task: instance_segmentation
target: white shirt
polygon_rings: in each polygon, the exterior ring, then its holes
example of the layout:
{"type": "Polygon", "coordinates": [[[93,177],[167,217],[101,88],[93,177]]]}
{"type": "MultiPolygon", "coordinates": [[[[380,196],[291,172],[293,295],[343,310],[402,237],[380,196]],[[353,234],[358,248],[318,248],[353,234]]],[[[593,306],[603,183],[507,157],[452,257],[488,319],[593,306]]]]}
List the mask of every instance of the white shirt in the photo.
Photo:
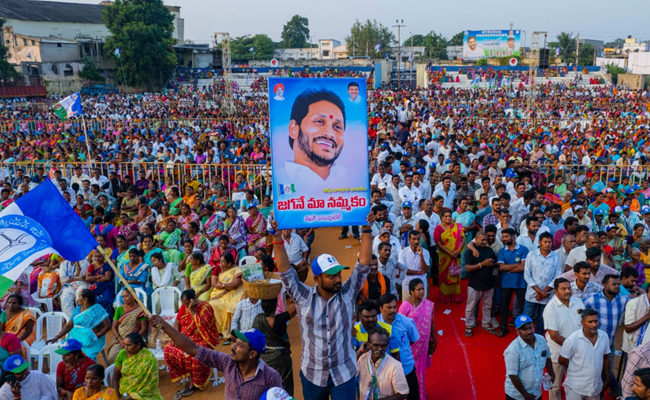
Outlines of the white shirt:
{"type": "MultiPolygon", "coordinates": [[[[420,191],[423,199],[430,199],[431,197],[431,186],[429,182],[425,180],[421,182],[419,182],[419,186],[416,186],[420,191]]],[[[415,184],[412,185],[415,186],[415,184]]]]}
{"type": "Polygon", "coordinates": [[[309,250],[307,246],[301,237],[295,233],[291,233],[290,242],[283,238],[284,244],[289,260],[289,264],[296,264],[300,262],[303,257],[302,253],[309,250]]]}
{"type": "MultiPolygon", "coordinates": [[[[566,261],[566,265],[572,268],[576,263],[582,261],[586,261],[586,245],[584,245],[573,248],[567,257],[566,261]]],[[[562,267],[565,268],[564,264],[562,267]]]]}
{"type": "Polygon", "coordinates": [[[357,187],[366,187],[368,183],[366,176],[365,183],[359,174],[355,174],[352,170],[340,166],[335,163],[330,167],[330,171],[328,177],[324,180],[309,167],[289,161],[285,161],[284,168],[280,167],[274,174],[273,178],[275,183],[284,185],[293,184],[296,192],[291,194],[296,196],[305,195],[311,196],[315,193],[323,193],[323,189],[328,189],[344,187],[356,188],[357,187]]]}
{"type": "Polygon", "coordinates": [[[443,197],[443,198],[444,204],[443,202],[444,207],[451,209],[453,209],[453,204],[456,196],[456,192],[454,188],[450,187],[448,193],[447,191],[446,193],[444,189],[438,189],[433,193],[432,197],[436,197],[439,195],[443,197]]]}
{"type": "Polygon", "coordinates": [[[388,187],[390,184],[392,180],[392,175],[385,173],[383,178],[379,173],[375,173],[371,181],[371,185],[379,185],[380,183],[384,183],[388,187]]]}
{"type": "Polygon", "coordinates": [[[602,389],[603,382],[601,377],[603,365],[603,356],[610,354],[609,339],[606,333],[600,330],[597,331],[598,337],[594,346],[590,340],[585,337],[583,329],[579,329],[568,337],[563,344],[560,354],[563,357],[570,360],[565,379],[564,386],[570,388],[571,391],[583,396],[597,396],[602,389]]]}
{"type": "MultiPolygon", "coordinates": [[[[404,275],[402,282],[402,288],[406,287],[406,291],[408,294],[408,283],[415,278],[420,278],[423,282],[426,290],[427,286],[427,274],[419,274],[421,270],[421,264],[420,255],[414,252],[410,246],[399,251],[398,263],[405,265],[407,270],[413,271],[417,271],[418,275],[404,275]]],[[[430,258],[429,252],[422,248],[422,256],[425,262],[426,263],[430,258]]]]}
{"type": "MultiPolygon", "coordinates": [[[[390,237],[389,243],[391,246],[391,254],[389,258],[394,260],[396,263],[398,260],[398,256],[399,252],[402,248],[402,247],[398,238],[391,234],[390,237]]],[[[379,252],[378,248],[381,242],[379,236],[375,236],[373,240],[372,250],[374,255],[379,256],[379,252]]]]}
{"type": "MultiPolygon", "coordinates": [[[[572,296],[569,302],[569,307],[565,306],[555,295],[549,302],[545,308],[543,314],[544,324],[544,328],[559,332],[557,333],[566,339],[570,335],[581,328],[581,320],[580,311],[585,308],[581,299],[572,296]]],[[[562,346],[552,340],[548,332],[545,335],[551,354],[551,360],[557,364],[562,346]]]]}
{"type": "Polygon", "coordinates": [[[102,175],[100,175],[99,178],[95,178],[95,177],[90,178],[90,183],[92,187],[93,184],[97,184],[100,186],[100,190],[101,189],[103,185],[108,183],[109,182],[108,178],[102,175]]]}
{"type": "Polygon", "coordinates": [[[441,224],[441,220],[438,214],[434,212],[433,211],[430,217],[426,215],[425,211],[421,211],[416,214],[415,213],[414,219],[415,217],[416,221],[422,220],[426,220],[429,224],[429,232],[430,238],[433,238],[433,233],[436,227],[440,224],[441,224]]]}
{"type": "Polygon", "coordinates": [[[423,198],[419,189],[412,184],[410,189],[408,186],[403,186],[399,191],[400,199],[401,197],[402,202],[408,201],[412,202],[413,212],[417,212],[419,209],[419,204],[418,206],[419,200],[423,198]]]}

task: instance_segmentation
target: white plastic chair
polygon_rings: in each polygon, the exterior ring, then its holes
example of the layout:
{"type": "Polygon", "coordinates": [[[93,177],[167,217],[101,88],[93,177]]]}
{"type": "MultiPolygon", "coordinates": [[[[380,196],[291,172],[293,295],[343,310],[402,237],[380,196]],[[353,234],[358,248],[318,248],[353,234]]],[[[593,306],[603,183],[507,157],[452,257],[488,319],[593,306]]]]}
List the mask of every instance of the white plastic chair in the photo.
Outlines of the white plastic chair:
{"type": "Polygon", "coordinates": [[[43,312],[40,308],[36,307],[23,307],[31,311],[35,318],[38,319],[43,313],[43,312]]]}
{"type": "Polygon", "coordinates": [[[39,298],[38,291],[34,293],[33,292],[32,297],[34,301],[40,304],[44,304],[46,307],[46,311],[49,312],[54,312],[53,299],[60,297],[61,292],[57,293],[57,294],[50,298],[39,298]]]}
{"type": "Polygon", "coordinates": [[[114,364],[109,366],[105,369],[105,371],[104,386],[109,387],[113,386],[112,385],[112,379],[114,371],[115,366],[114,364]]]}
{"type": "Polygon", "coordinates": [[[257,261],[256,257],[252,256],[246,256],[239,260],[239,267],[240,267],[247,264],[257,263],[257,261]]]}
{"type": "MultiPolygon", "coordinates": [[[[135,293],[136,293],[141,301],[142,301],[146,308],[148,308],[148,297],[143,289],[139,288],[134,288],[135,293]]],[[[121,297],[122,296],[117,296],[114,304],[115,308],[123,304],[121,297]]]]}
{"type": "Polygon", "coordinates": [[[30,358],[35,359],[43,355],[47,356],[48,354],[43,352],[46,347],[45,341],[54,338],[61,330],[65,324],[69,321],[69,317],[64,312],[48,312],[37,318],[35,327],[37,340],[32,345],[30,351],[30,358]],[[43,325],[45,322],[46,334],[45,339],[43,339],[43,325]]]}
{"type": "Polygon", "coordinates": [[[25,341],[21,341],[21,344],[25,351],[25,361],[26,359],[29,363],[31,359],[31,349],[30,345],[26,342],[25,341]]]}
{"type": "Polygon", "coordinates": [[[152,295],[152,312],[163,317],[164,320],[172,325],[174,324],[180,302],[181,292],[178,288],[171,286],[173,287],[162,287],[155,290],[152,295]]]}
{"type": "Polygon", "coordinates": [[[62,360],[62,356],[54,351],[60,348],[60,344],[51,344],[45,346],[41,351],[38,357],[38,371],[45,373],[44,370],[45,360],[45,356],[48,356],[49,373],[47,375],[56,385],[56,370],[58,365],[62,360]]]}

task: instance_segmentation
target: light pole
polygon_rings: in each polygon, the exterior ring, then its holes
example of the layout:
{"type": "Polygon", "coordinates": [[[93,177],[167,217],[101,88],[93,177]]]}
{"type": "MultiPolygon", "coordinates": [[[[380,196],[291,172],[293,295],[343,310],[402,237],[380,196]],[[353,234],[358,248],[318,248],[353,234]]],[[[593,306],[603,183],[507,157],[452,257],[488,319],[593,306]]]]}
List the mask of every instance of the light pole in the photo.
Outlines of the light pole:
{"type": "Polygon", "coordinates": [[[309,39],[310,39],[309,44],[309,54],[308,59],[311,60],[311,57],[313,45],[313,39],[315,36],[316,35],[311,35],[309,39]]]}
{"type": "Polygon", "coordinates": [[[400,22],[399,18],[397,21],[396,19],[396,25],[392,26],[398,28],[398,67],[397,65],[398,71],[398,90],[400,89],[401,81],[400,83],[401,73],[400,69],[401,57],[401,27],[406,27],[406,25],[404,25],[404,21],[403,18],[400,22]]]}

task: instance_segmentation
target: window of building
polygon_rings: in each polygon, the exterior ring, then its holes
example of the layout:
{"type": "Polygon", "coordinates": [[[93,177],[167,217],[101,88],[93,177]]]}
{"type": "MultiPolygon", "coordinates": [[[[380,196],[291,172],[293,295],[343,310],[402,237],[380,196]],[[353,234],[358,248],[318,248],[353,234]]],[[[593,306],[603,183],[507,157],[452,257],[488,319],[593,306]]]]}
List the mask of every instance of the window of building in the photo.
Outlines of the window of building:
{"type": "Polygon", "coordinates": [[[72,67],[70,64],[66,64],[63,73],[64,71],[64,76],[68,77],[74,75],[74,72],[72,67]]]}
{"type": "Polygon", "coordinates": [[[31,40],[31,45],[34,46],[35,45],[35,41],[33,40],[31,40]]]}
{"type": "Polygon", "coordinates": [[[323,56],[326,57],[328,57],[330,55],[330,51],[328,50],[324,50],[323,52],[323,56]]]}
{"type": "Polygon", "coordinates": [[[60,48],[62,47],[62,44],[61,43],[57,43],[57,47],[60,48]]]}
{"type": "Polygon", "coordinates": [[[28,44],[28,43],[27,39],[23,38],[23,46],[27,46],[28,44]]]}

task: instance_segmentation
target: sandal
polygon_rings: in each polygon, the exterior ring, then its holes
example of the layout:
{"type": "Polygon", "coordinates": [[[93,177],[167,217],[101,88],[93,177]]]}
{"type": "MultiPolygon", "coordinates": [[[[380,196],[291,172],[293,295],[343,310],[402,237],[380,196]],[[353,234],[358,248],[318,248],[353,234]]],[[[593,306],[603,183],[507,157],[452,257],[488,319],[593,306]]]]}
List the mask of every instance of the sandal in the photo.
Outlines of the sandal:
{"type": "Polygon", "coordinates": [[[195,390],[193,386],[192,388],[186,389],[181,395],[181,397],[187,397],[191,396],[194,392],[195,390]]]}
{"type": "Polygon", "coordinates": [[[465,330],[465,336],[468,337],[473,337],[473,333],[472,329],[469,329],[469,328],[465,330]]]}
{"type": "Polygon", "coordinates": [[[509,334],[509,330],[507,329],[501,329],[497,334],[498,337],[504,337],[509,334]]]}
{"type": "Polygon", "coordinates": [[[499,335],[496,331],[495,329],[490,326],[488,327],[483,327],[483,329],[489,333],[497,336],[499,335]]]}

